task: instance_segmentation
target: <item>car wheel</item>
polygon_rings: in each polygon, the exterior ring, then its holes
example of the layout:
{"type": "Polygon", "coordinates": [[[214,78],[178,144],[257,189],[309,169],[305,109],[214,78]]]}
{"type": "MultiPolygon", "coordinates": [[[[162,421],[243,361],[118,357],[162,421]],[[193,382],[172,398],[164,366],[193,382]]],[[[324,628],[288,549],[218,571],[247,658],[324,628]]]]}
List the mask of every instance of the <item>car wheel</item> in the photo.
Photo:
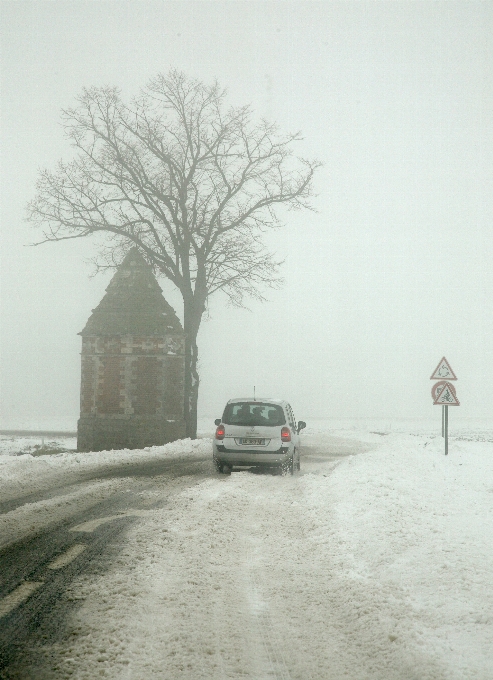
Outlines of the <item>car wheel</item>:
{"type": "Polygon", "coordinates": [[[295,467],[294,458],[294,453],[293,456],[287,461],[281,465],[281,474],[284,476],[288,475],[293,475],[294,473],[294,465],[295,467]]]}
{"type": "Polygon", "coordinates": [[[222,464],[220,467],[220,473],[227,475],[230,475],[232,471],[232,467],[226,464],[222,464]]]}
{"type": "Polygon", "coordinates": [[[218,460],[214,455],[213,457],[213,465],[216,471],[217,472],[221,472],[221,466],[218,460]]]}

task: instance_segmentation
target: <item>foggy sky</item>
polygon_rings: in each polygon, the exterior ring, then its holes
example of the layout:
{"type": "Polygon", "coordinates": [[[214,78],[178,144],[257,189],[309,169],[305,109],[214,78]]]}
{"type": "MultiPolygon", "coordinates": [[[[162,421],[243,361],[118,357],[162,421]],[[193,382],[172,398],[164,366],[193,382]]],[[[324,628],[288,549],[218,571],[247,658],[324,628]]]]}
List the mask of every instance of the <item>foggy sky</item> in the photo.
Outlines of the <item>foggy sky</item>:
{"type": "MultiPolygon", "coordinates": [[[[26,203],[33,197],[39,168],[51,167],[71,153],[60,124],[60,109],[71,106],[84,86],[118,85],[129,98],[155,74],[175,67],[209,83],[216,78],[228,89],[229,104],[251,103],[257,115],[278,122],[282,130],[304,132],[298,153],[325,162],[315,181],[317,213],[283,213],[286,227],[267,236],[268,246],[284,258],[285,285],[278,291],[266,291],[268,302],[250,304],[250,311],[231,308],[220,294],[213,298],[199,338],[201,381],[199,416],[219,417],[227,398],[253,394],[288,399],[299,417],[437,417],[438,409],[432,406],[430,374],[444,354],[459,378],[456,391],[462,404],[450,418],[490,417],[493,400],[492,62],[493,10],[492,2],[145,2],[54,2],[1,2],[1,409],[1,428],[75,428],[79,411],[80,331],[108,285],[110,275],[89,278],[95,245],[87,240],[27,247],[41,236],[24,222],[26,203]]],[[[181,316],[180,298],[167,281],[160,281],[168,300],[181,316]]]]}

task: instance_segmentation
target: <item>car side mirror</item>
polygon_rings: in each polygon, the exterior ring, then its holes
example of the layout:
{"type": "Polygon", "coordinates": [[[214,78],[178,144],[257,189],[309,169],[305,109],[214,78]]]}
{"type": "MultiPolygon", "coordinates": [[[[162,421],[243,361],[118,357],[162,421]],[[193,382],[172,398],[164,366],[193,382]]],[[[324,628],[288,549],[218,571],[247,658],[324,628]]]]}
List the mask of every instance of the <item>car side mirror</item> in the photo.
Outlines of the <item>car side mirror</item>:
{"type": "Polygon", "coordinates": [[[214,424],[217,426],[221,424],[221,419],[217,418],[219,419],[215,419],[214,424]]]}
{"type": "Polygon", "coordinates": [[[298,421],[298,427],[297,429],[298,435],[302,429],[306,428],[306,423],[303,421],[298,421]]]}

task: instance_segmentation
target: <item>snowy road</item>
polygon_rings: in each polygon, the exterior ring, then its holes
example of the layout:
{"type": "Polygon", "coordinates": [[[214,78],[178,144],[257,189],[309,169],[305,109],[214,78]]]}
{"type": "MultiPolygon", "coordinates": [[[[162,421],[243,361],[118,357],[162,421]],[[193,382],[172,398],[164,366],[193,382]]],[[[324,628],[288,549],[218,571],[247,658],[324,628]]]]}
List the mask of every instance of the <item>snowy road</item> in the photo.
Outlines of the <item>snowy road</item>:
{"type": "Polygon", "coordinates": [[[72,597],[68,590],[73,579],[82,575],[103,573],[125,541],[125,530],[139,517],[144,517],[167,501],[171,496],[210,476],[211,469],[209,456],[191,460],[153,461],[125,466],[124,470],[116,466],[91,480],[96,474],[89,472],[82,475],[82,481],[11,498],[0,504],[0,515],[3,521],[1,542],[6,544],[0,555],[0,677],[37,677],[36,660],[28,650],[35,649],[37,644],[57,640],[77,597],[72,597]]]}
{"type": "MultiPolygon", "coordinates": [[[[220,487],[228,480],[214,475],[209,457],[191,460],[152,461],[127,465],[122,469],[116,466],[107,471],[80,473],[78,482],[28,493],[15,494],[0,503],[0,512],[5,522],[1,540],[9,542],[0,555],[1,590],[0,601],[0,677],[58,677],[59,669],[45,667],[45,651],[53,645],[57,646],[72,613],[87,596],[77,594],[78,585],[71,586],[78,578],[91,580],[107,571],[125,548],[126,530],[139,518],[150,518],[157,509],[166,507],[171,498],[212,477],[220,487]],[[42,518],[38,528],[35,523],[44,510],[50,516],[49,522],[42,518]],[[27,524],[31,524],[31,530],[23,540],[27,524]]],[[[217,601],[214,616],[217,625],[227,631],[229,619],[243,618],[239,627],[249,630],[246,642],[255,677],[290,677],[274,628],[264,610],[259,579],[259,546],[255,541],[256,518],[252,508],[244,519],[252,527],[242,539],[242,551],[236,556],[240,563],[230,568],[239,569],[238,578],[246,583],[246,596],[250,605],[241,613],[230,602],[236,602],[237,585],[232,584],[226,598],[217,601]]],[[[341,457],[366,449],[360,444],[335,439],[328,453],[311,446],[305,449],[304,464],[307,469],[319,469],[322,462],[328,471],[341,457]]],[[[254,484],[261,481],[259,475],[244,472],[254,478],[254,484]]],[[[218,677],[230,677],[224,670],[218,677]]],[[[220,667],[225,664],[219,653],[220,667]]]]}
{"type": "MultiPolygon", "coordinates": [[[[64,538],[49,555],[36,548],[42,537],[25,538],[24,550],[31,546],[27,564],[38,554],[35,572],[24,575],[22,601],[8,616],[34,615],[24,638],[13,631],[12,642],[19,641],[19,649],[0,678],[38,680],[113,678],[117,680],[178,679],[337,680],[490,680],[493,676],[493,567],[491,556],[493,505],[493,446],[489,436],[453,439],[448,457],[443,456],[441,437],[392,433],[325,433],[306,435],[301,476],[283,477],[244,471],[227,476],[216,475],[203,457],[209,442],[193,444],[189,473],[176,477],[171,474],[118,476],[115,469],[103,479],[87,480],[88,466],[96,473],[114,454],[90,454],[95,460],[84,459],[80,470],[71,458],[39,468],[41,486],[51,479],[80,475],[79,503],[89,503],[89,491],[107,494],[102,501],[55,521],[62,510],[51,507],[55,524],[43,529],[64,538]]],[[[25,461],[15,461],[5,466],[9,488],[14,490],[25,461]]],[[[173,455],[192,446],[185,442],[170,446],[162,455],[173,455]]],[[[119,453],[132,461],[137,456],[156,456],[154,451],[119,453]]],[[[17,518],[19,532],[30,527],[19,520],[20,506],[6,514],[17,518]]],[[[0,609],[12,598],[13,578],[0,609]]]]}

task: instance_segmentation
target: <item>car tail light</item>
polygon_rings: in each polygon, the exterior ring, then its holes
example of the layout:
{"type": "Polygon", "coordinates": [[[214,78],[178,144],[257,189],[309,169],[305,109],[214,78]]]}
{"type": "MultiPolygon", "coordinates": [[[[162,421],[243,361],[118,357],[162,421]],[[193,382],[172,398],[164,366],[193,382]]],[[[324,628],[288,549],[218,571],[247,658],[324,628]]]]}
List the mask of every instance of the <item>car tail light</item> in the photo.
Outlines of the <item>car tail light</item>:
{"type": "Polygon", "coordinates": [[[289,428],[287,427],[283,427],[281,431],[281,440],[284,442],[290,442],[291,440],[291,433],[289,428]]]}
{"type": "Polygon", "coordinates": [[[225,435],[225,430],[224,425],[220,424],[217,428],[216,430],[215,437],[218,440],[223,440],[225,435]]]}

